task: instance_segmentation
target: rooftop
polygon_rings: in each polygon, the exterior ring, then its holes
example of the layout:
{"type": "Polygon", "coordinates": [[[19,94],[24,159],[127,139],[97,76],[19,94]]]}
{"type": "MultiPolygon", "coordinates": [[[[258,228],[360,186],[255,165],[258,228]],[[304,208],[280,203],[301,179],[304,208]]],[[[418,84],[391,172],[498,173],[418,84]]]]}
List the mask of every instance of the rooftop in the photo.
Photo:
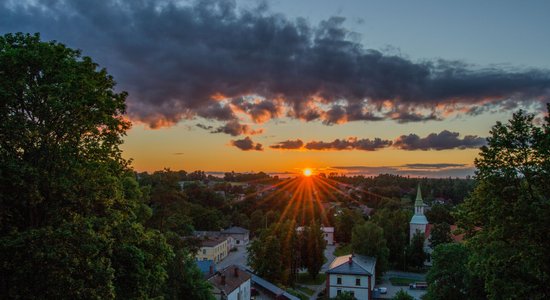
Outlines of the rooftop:
{"type": "Polygon", "coordinates": [[[351,255],[347,255],[336,257],[330,265],[326,273],[335,274],[343,274],[362,275],[369,276],[375,273],[376,258],[367,256],[359,255],[353,255],[349,254],[351,255]]]}
{"type": "Polygon", "coordinates": [[[214,287],[220,290],[225,292],[226,295],[228,295],[241,285],[247,281],[251,279],[251,277],[248,273],[241,270],[238,266],[234,265],[230,265],[224,269],[219,272],[217,272],[215,276],[210,277],[208,280],[214,287]]]}
{"type": "Polygon", "coordinates": [[[200,247],[214,247],[226,241],[227,239],[223,237],[209,237],[209,238],[202,240],[200,245],[202,246],[200,247]]]}
{"type": "Polygon", "coordinates": [[[241,227],[235,226],[234,226],[227,229],[222,230],[221,233],[226,234],[244,234],[249,233],[249,230],[246,229],[241,227]]]}

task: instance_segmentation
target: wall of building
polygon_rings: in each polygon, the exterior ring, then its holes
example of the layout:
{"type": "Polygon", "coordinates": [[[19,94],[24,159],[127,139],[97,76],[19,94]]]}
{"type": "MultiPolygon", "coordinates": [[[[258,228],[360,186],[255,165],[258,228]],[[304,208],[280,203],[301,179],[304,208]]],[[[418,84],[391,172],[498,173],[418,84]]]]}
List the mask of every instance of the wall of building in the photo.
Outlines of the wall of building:
{"type": "Polygon", "coordinates": [[[223,241],[225,242],[220,243],[215,246],[211,247],[201,247],[197,253],[196,258],[198,260],[212,260],[216,263],[217,263],[225,258],[228,254],[228,247],[227,240],[223,241]]]}
{"type": "Polygon", "coordinates": [[[249,300],[251,296],[251,280],[249,279],[238,287],[232,293],[228,295],[227,300],[249,300]]]}
{"type": "Polygon", "coordinates": [[[353,291],[356,299],[369,299],[369,279],[371,282],[371,290],[374,286],[374,278],[370,278],[367,276],[345,275],[334,274],[330,274],[329,279],[329,297],[332,298],[337,296],[339,289],[343,292],[348,291],[353,291]],[[360,279],[360,286],[356,285],[356,279],[360,279]],[[338,284],[338,278],[342,278],[341,284],[338,284]]]}

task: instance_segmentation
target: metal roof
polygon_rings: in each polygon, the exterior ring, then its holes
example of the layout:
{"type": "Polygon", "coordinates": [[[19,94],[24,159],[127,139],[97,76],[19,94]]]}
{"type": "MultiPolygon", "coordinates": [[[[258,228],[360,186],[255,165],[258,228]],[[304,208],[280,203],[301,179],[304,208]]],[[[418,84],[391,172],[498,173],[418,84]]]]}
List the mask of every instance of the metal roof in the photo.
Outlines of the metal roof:
{"type": "Polygon", "coordinates": [[[372,276],[375,272],[376,258],[367,256],[359,255],[347,255],[343,256],[336,257],[330,265],[326,273],[333,274],[343,274],[372,276]],[[349,262],[351,257],[351,263],[349,262]]]}

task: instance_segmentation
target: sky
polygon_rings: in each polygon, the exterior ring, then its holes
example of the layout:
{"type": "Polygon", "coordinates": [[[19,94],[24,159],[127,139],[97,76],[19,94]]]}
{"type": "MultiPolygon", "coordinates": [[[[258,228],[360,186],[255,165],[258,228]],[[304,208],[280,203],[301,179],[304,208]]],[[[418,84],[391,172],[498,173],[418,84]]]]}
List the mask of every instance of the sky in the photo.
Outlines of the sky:
{"type": "Polygon", "coordinates": [[[40,32],[42,40],[54,40],[80,50],[107,70],[117,81],[117,91],[128,91],[127,115],[133,124],[122,144],[124,155],[138,172],[164,169],[185,170],[291,173],[309,167],[318,172],[345,172],[351,174],[393,173],[402,175],[440,177],[473,175],[473,162],[496,121],[506,122],[516,110],[524,109],[541,116],[550,97],[550,22],[548,1],[331,1],[327,0],[221,1],[122,1],[0,0],[0,34],[12,32],[40,32]]]}

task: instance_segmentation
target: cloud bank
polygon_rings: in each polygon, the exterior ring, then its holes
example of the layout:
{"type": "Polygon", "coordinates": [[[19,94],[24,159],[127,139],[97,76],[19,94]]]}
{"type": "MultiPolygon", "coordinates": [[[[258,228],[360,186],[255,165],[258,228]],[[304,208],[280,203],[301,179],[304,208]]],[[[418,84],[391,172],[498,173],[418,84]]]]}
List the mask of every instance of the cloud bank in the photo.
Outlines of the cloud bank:
{"type": "MultiPolygon", "coordinates": [[[[550,72],[546,70],[471,66],[457,61],[438,60],[419,62],[367,48],[352,38],[352,33],[345,28],[345,18],[334,17],[316,24],[309,24],[303,19],[291,19],[281,14],[272,13],[265,4],[251,9],[238,8],[235,1],[145,1],[30,0],[26,1],[3,1],[0,5],[0,32],[41,32],[44,39],[54,39],[82,49],[115,76],[120,89],[129,91],[128,112],[132,120],[146,123],[153,128],[173,125],[183,119],[198,117],[225,122],[237,122],[237,114],[245,114],[252,122],[262,123],[274,118],[287,117],[309,121],[317,120],[329,125],[355,121],[393,120],[401,123],[443,119],[453,113],[478,114],[489,111],[533,105],[537,108],[550,99],[550,72]]],[[[233,135],[242,129],[217,129],[233,135]]]]}
{"type": "MultiPolygon", "coordinates": [[[[283,141],[270,146],[270,148],[284,150],[294,150],[298,149],[317,150],[352,150],[375,151],[380,149],[392,147],[398,149],[411,151],[416,150],[432,150],[469,149],[479,148],[487,143],[485,138],[474,135],[467,135],[461,139],[458,132],[452,132],[444,130],[439,133],[432,133],[427,136],[422,138],[415,134],[403,135],[395,139],[394,141],[377,138],[372,139],[360,139],[356,137],[350,137],[346,139],[336,139],[330,142],[318,141],[311,141],[305,144],[301,139],[283,141]]],[[[411,168],[418,167],[424,167],[421,165],[410,165],[411,168]]]]}

